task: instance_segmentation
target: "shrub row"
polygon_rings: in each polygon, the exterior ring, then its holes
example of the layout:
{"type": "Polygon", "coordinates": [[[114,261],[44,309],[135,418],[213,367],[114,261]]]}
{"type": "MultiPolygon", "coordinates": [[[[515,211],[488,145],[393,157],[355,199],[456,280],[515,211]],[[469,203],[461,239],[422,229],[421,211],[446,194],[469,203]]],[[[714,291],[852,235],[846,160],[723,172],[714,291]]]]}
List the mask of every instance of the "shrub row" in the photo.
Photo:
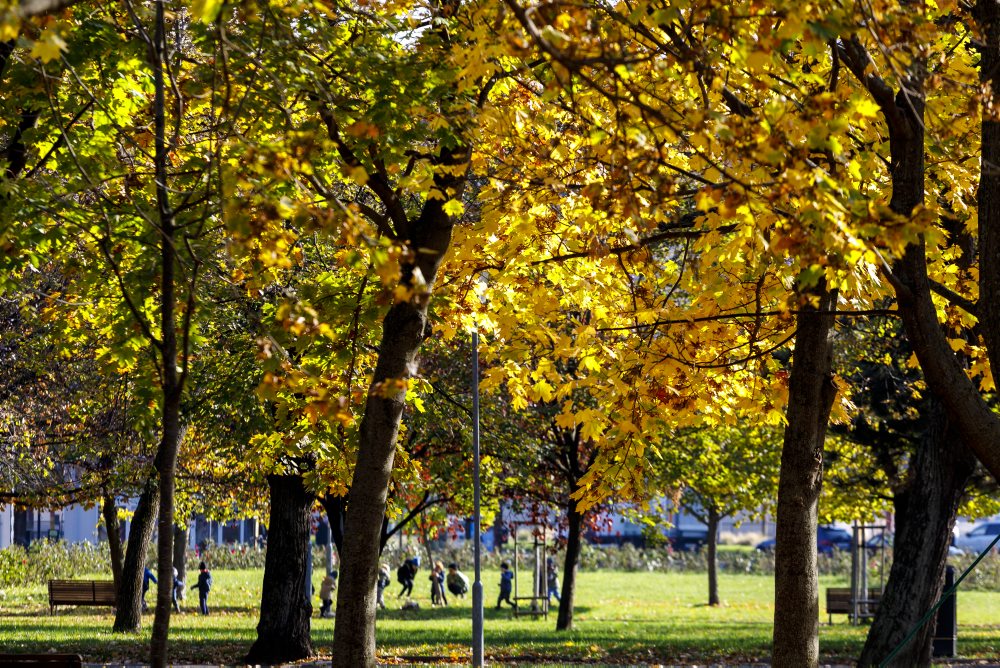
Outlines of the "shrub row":
{"type": "MultiPolygon", "coordinates": [[[[0,588],[40,584],[54,578],[70,578],[99,573],[109,573],[110,558],[106,542],[97,545],[40,541],[27,548],[13,546],[0,551],[0,588]]],[[[582,571],[707,572],[707,552],[674,552],[664,548],[638,549],[631,545],[602,547],[584,545],[579,566],[582,571]]],[[[209,543],[204,551],[188,550],[186,558],[189,573],[196,571],[199,561],[204,560],[211,569],[226,570],[263,569],[267,551],[249,546],[216,546],[209,543]]],[[[761,575],[774,575],[774,554],[766,552],[722,549],[717,553],[719,572],[761,575]]],[[[995,553],[986,557],[961,585],[963,589],[995,590],[1000,588],[1000,554],[995,553]]],[[[819,556],[820,574],[850,577],[851,557],[848,552],[819,556]]],[[[472,546],[466,545],[458,548],[444,547],[433,551],[434,559],[446,563],[457,562],[466,570],[472,570],[472,546]]],[[[413,547],[402,550],[394,543],[388,546],[381,560],[394,572],[403,559],[416,553],[413,547]]],[[[509,549],[483,553],[483,568],[497,569],[502,561],[513,562],[513,553],[509,549]]],[[[974,560],[973,554],[950,558],[950,562],[960,573],[974,560]]],[[[868,559],[870,577],[878,579],[881,568],[881,558],[868,559]]],[[[313,562],[318,569],[324,562],[323,548],[313,547],[313,562]]],[[[155,568],[155,555],[151,555],[149,565],[155,568]]],[[[525,553],[520,556],[526,563],[530,555],[525,553]]],[[[891,559],[891,554],[887,554],[886,569],[891,559]]],[[[422,548],[418,554],[426,558],[426,553],[422,548]]],[[[561,553],[557,562],[561,566],[561,553]]]]}

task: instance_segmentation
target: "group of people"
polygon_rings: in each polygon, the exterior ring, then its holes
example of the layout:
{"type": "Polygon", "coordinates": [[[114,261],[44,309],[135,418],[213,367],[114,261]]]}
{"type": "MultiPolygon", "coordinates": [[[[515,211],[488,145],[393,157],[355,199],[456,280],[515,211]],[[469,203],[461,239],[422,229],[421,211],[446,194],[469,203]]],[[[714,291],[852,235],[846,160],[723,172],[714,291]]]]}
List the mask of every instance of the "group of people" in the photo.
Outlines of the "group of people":
{"type": "MultiPolygon", "coordinates": [[[[203,560],[199,565],[199,574],[196,588],[199,593],[199,610],[204,616],[209,614],[207,599],[212,586],[212,576],[203,560]]],[[[184,599],[185,582],[179,576],[177,568],[173,568],[172,601],[173,607],[176,612],[181,612],[179,601],[184,599]]],[[[148,612],[148,605],[146,601],[146,596],[151,584],[159,584],[151,569],[147,567],[144,571],[142,585],[142,612],[148,612]]]]}
{"type": "MultiPolygon", "coordinates": [[[[446,574],[443,562],[437,561],[428,577],[431,583],[431,600],[433,606],[448,606],[447,591],[454,596],[463,598],[469,592],[469,581],[467,576],[460,571],[456,563],[449,563],[446,574]]],[[[411,596],[420,564],[420,557],[412,557],[405,560],[396,571],[397,580],[402,586],[397,598],[407,597],[408,603],[411,596]]],[[[512,599],[514,574],[506,561],[501,564],[500,591],[495,609],[500,609],[505,602],[516,609],[517,603],[512,599]]],[[[553,559],[548,557],[546,567],[546,584],[548,599],[553,597],[560,601],[558,571],[553,559]]],[[[377,582],[377,605],[385,610],[384,592],[390,583],[388,566],[382,564],[377,582]]]]}
{"type": "MultiPolygon", "coordinates": [[[[429,576],[431,584],[431,598],[433,606],[448,606],[446,591],[457,597],[464,598],[469,591],[469,581],[467,576],[459,570],[457,563],[450,563],[446,572],[442,562],[437,560],[429,576]]],[[[396,571],[398,582],[403,586],[396,598],[412,596],[413,587],[420,565],[420,557],[410,557],[396,571]]],[[[320,585],[319,597],[321,602],[320,617],[332,617],[333,593],[337,585],[338,572],[334,570],[327,573],[320,585]]],[[[505,602],[516,609],[518,604],[511,598],[514,575],[507,561],[501,564],[500,590],[496,606],[498,611],[505,602]]],[[[199,610],[202,615],[209,615],[208,596],[212,586],[212,576],[203,560],[199,565],[199,574],[196,587],[199,593],[199,610]]],[[[547,558],[547,591],[550,601],[553,596],[559,601],[559,582],[557,569],[552,558],[547,558]]],[[[380,569],[376,584],[377,606],[385,610],[384,592],[390,583],[389,568],[384,563],[380,569]]],[[[172,600],[175,611],[180,612],[179,600],[184,598],[185,583],[178,575],[178,570],[173,568],[172,600]]],[[[152,569],[146,568],[143,575],[142,590],[142,612],[148,611],[146,596],[151,583],[158,583],[152,569]]]]}
{"type": "MultiPolygon", "coordinates": [[[[434,606],[448,606],[447,592],[458,597],[464,597],[469,591],[469,581],[466,575],[460,571],[456,562],[448,565],[447,574],[442,561],[436,561],[428,578],[431,584],[431,601],[434,606]]],[[[405,560],[396,571],[397,580],[402,586],[397,598],[412,596],[413,588],[420,565],[420,557],[413,557],[405,560]]],[[[388,566],[382,565],[377,583],[377,602],[380,608],[385,609],[384,592],[390,583],[388,566]]]]}

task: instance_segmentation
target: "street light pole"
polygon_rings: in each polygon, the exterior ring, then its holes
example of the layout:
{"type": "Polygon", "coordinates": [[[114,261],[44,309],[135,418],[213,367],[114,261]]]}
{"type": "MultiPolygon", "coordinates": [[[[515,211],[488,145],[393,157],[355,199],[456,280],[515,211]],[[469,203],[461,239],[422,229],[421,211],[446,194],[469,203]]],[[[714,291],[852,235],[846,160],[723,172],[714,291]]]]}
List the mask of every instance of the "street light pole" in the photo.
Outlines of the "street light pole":
{"type": "Polygon", "coordinates": [[[480,507],[481,495],[480,472],[479,371],[479,360],[478,351],[479,339],[478,332],[472,332],[472,373],[473,415],[473,475],[474,497],[473,532],[474,550],[474,581],[472,589],[473,618],[472,623],[472,668],[482,668],[484,664],[484,636],[483,587],[481,579],[481,511],[480,507]]]}

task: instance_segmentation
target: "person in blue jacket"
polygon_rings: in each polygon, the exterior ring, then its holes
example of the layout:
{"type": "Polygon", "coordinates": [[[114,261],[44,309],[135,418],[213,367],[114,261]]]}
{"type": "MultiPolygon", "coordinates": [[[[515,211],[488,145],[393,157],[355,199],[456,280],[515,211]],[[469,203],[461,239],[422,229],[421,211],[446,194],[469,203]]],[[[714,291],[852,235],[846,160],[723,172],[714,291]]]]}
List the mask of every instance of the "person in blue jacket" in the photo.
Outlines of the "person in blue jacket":
{"type": "Polygon", "coordinates": [[[151,569],[147,567],[144,569],[142,585],[142,611],[144,612],[148,611],[148,606],[146,600],[146,595],[150,587],[150,582],[155,584],[158,583],[156,578],[151,569]]]}
{"type": "Polygon", "coordinates": [[[506,561],[501,564],[501,570],[500,591],[496,607],[499,611],[503,602],[507,603],[516,609],[518,605],[511,598],[514,575],[506,561]]]}

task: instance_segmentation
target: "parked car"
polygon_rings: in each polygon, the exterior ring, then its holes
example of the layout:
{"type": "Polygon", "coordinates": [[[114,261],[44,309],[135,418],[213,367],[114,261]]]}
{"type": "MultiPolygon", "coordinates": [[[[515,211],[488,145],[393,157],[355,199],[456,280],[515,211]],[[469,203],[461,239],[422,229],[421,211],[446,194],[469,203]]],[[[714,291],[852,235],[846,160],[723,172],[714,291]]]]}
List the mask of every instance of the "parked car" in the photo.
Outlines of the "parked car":
{"type": "Polygon", "coordinates": [[[994,540],[1000,532],[1000,522],[992,522],[980,525],[958,537],[953,541],[956,547],[965,551],[977,554],[986,549],[994,540]]]}
{"type": "Polygon", "coordinates": [[[848,551],[852,549],[853,538],[852,534],[846,530],[830,526],[819,526],[817,532],[818,553],[825,554],[832,554],[834,550],[843,550],[848,551]]]}
{"type": "MultiPolygon", "coordinates": [[[[834,550],[850,550],[852,543],[852,537],[851,533],[843,529],[830,526],[821,526],[817,528],[817,549],[820,554],[832,554],[834,550]]],[[[757,550],[764,551],[770,551],[774,550],[776,542],[774,538],[760,542],[756,547],[757,550]]]]}
{"type": "Polygon", "coordinates": [[[673,550],[678,551],[698,551],[707,543],[708,533],[707,528],[673,527],[667,531],[666,536],[673,550]]]}

